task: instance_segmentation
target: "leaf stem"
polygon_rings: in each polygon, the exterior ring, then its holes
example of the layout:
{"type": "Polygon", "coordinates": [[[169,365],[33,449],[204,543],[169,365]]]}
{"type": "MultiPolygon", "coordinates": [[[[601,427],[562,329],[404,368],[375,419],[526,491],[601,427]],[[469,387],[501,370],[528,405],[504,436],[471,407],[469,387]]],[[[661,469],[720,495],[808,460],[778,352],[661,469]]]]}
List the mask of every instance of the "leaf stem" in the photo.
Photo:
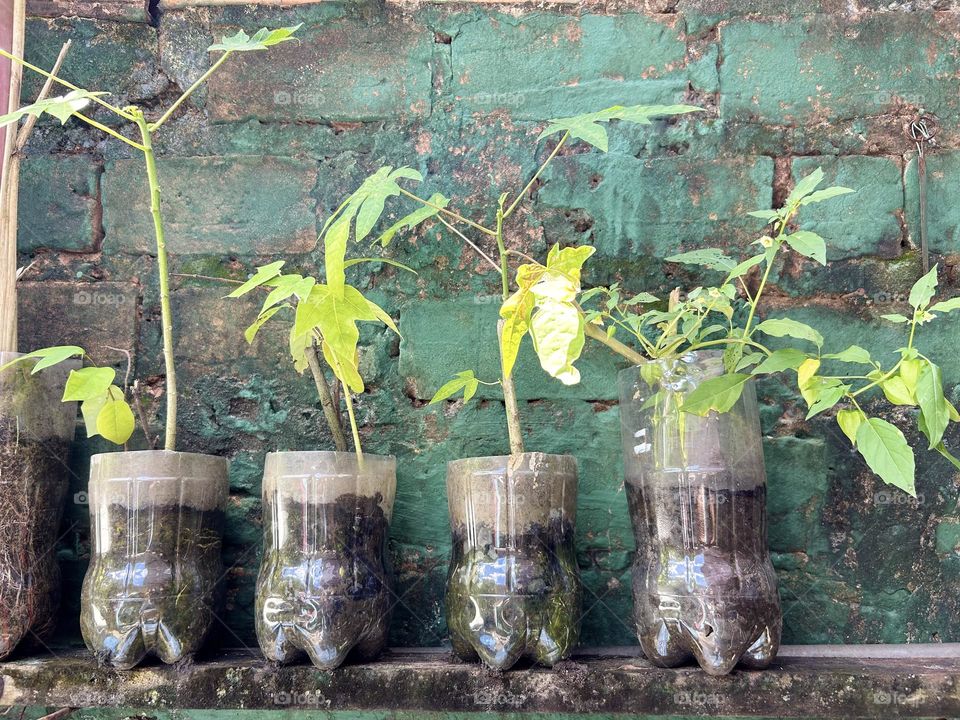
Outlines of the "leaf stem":
{"type": "Polygon", "coordinates": [[[170,106],[158,120],[150,125],[151,132],[155,132],[165,123],[181,104],[195,92],[228,58],[232,53],[232,51],[227,51],[198,79],[170,106]]]}
{"type": "Polygon", "coordinates": [[[455,220],[466,224],[482,232],[491,236],[496,236],[496,232],[486,227],[438,205],[422,198],[408,191],[401,187],[400,192],[404,195],[425,205],[455,220]]]}
{"type": "MultiPolygon", "coordinates": [[[[72,90],[79,91],[83,91],[83,89],[45,70],[34,65],[19,57],[0,49],[0,56],[8,59],[19,64],[28,69],[50,79],[59,84],[72,90]]],[[[91,96],[90,100],[106,108],[115,114],[129,121],[135,121],[135,117],[131,114],[99,98],[99,96],[91,96]]]]}
{"type": "Polygon", "coordinates": [[[442,217],[438,215],[436,219],[466,243],[479,255],[487,262],[491,265],[496,272],[500,273],[500,266],[494,260],[454,226],[442,217]]]}
{"type": "Polygon", "coordinates": [[[359,469],[362,471],[364,464],[363,452],[361,446],[357,422],[355,416],[352,399],[352,394],[350,388],[345,386],[344,389],[344,396],[351,428],[359,469]]]}
{"type": "Polygon", "coordinates": [[[555,157],[570,135],[569,131],[566,131],[549,155],[541,165],[527,184],[504,213],[504,219],[509,218],[520,203],[546,168],[555,157]]]}
{"type": "Polygon", "coordinates": [[[142,152],[145,152],[145,146],[130,139],[108,127],[79,112],[74,112],[73,115],[82,121],[99,130],[107,134],[116,138],[142,152]]]}
{"type": "MultiPolygon", "coordinates": [[[[503,333],[504,321],[501,317],[498,321],[497,327],[498,347],[501,364],[501,381],[504,398],[510,449],[511,455],[518,455],[524,453],[524,445],[513,376],[507,373],[504,364],[503,333]]],[[[509,275],[508,258],[502,231],[504,218],[503,207],[505,196],[501,195],[497,212],[496,236],[500,262],[500,269],[502,288],[502,298],[505,302],[509,297],[509,275]]]]}
{"type": "Polygon", "coordinates": [[[645,363],[648,359],[644,356],[623,343],[609,336],[600,328],[589,322],[585,322],[584,327],[586,335],[598,341],[606,346],[611,350],[636,365],[645,363]]]}
{"type": "Polygon", "coordinates": [[[164,229],[161,216],[161,195],[150,129],[141,111],[136,109],[134,120],[140,129],[151,202],[151,213],[153,220],[155,233],[160,294],[162,334],[166,377],[166,396],[167,412],[165,434],[165,450],[172,451],[176,449],[178,396],[174,357],[173,325],[170,294],[168,261],[164,229]]]}

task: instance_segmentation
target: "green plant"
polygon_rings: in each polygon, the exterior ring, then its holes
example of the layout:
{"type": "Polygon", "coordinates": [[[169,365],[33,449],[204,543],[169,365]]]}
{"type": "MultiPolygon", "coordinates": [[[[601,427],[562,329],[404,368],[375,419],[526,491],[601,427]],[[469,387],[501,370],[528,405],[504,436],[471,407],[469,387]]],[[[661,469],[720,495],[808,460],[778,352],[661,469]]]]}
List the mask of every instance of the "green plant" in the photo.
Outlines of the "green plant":
{"type": "MultiPolygon", "coordinates": [[[[340,206],[327,221],[320,235],[324,242],[327,283],[334,289],[343,285],[345,249],[352,233],[356,242],[369,236],[379,221],[389,198],[402,197],[418,203],[418,207],[383,231],[378,238],[382,245],[387,246],[400,231],[413,228],[433,218],[476,252],[499,275],[503,301],[507,302],[511,295],[510,260],[526,256],[506,246],[504,227],[565,144],[579,139],[604,152],[608,147],[607,122],[620,121],[649,126],[654,119],[698,111],[696,107],[685,105],[628,106],[615,106],[599,112],[552,120],[539,136],[538,140],[559,135],[559,139],[543,162],[522,189],[514,195],[503,192],[490,212],[495,218],[493,226],[485,225],[451,209],[451,201],[438,192],[426,200],[402,186],[400,181],[419,182],[423,179],[419,172],[410,167],[382,167],[369,177],[340,206]],[[496,244],[494,258],[480,247],[484,239],[496,244]],[[479,233],[479,238],[469,238],[468,233],[479,233]]],[[[512,371],[522,334],[520,328],[502,319],[498,329],[498,346],[501,362],[501,377],[493,381],[481,381],[472,370],[463,370],[437,391],[431,402],[438,402],[462,391],[468,401],[481,385],[501,385],[504,397],[511,455],[523,453],[524,447],[512,371]]],[[[557,262],[567,266],[572,276],[586,258],[580,251],[557,250],[557,262]]]]}
{"type": "MultiPolygon", "coordinates": [[[[0,127],[17,122],[24,116],[50,114],[63,124],[74,117],[137,150],[143,157],[150,198],[150,209],[155,235],[160,294],[167,409],[164,446],[168,450],[176,449],[178,393],[173,353],[173,318],[170,299],[168,257],[161,211],[161,195],[153,143],[154,135],[183,103],[235,52],[259,51],[292,39],[299,26],[271,30],[263,28],[251,37],[242,31],[209,47],[207,51],[223,51],[220,56],[203,75],[178,97],[156,121],[148,121],[143,109],[134,105],[118,108],[104,99],[109,93],[82,89],[3,50],[0,55],[50,79],[70,90],[65,95],[41,100],[0,117],[0,127]],[[80,112],[93,102],[121,120],[135,125],[141,138],[138,142],[80,112]]],[[[100,434],[116,444],[125,444],[135,430],[134,415],[126,400],[126,394],[114,385],[108,368],[88,367],[71,372],[63,400],[81,400],[89,435],[100,434]]],[[[13,362],[39,359],[34,368],[35,372],[73,357],[88,357],[83,349],[76,346],[63,346],[35,351],[13,362]]]]}
{"type": "Polygon", "coordinates": [[[593,247],[552,249],[545,265],[533,262],[517,268],[518,292],[505,304],[501,313],[520,329],[534,326],[539,315],[547,314],[539,340],[531,330],[543,368],[565,382],[579,379],[572,363],[578,359],[587,334],[640,368],[645,381],[654,387],[660,365],[644,361],[679,356],[700,350],[723,349],[724,374],[705,381],[682,399],[682,411],[699,415],[731,410],[750,378],[794,370],[799,391],[808,406],[807,420],[841,404],[835,419],[871,469],[885,481],[915,495],[914,455],[901,430],[885,420],[869,416],[861,404],[864,394],[879,389],[891,404],[918,408],[917,425],[933,448],[960,469],[960,463],[944,447],[943,436],[950,422],[960,422],[960,416],[944,394],[941,369],[915,346],[917,330],[940,315],[960,309],[960,298],[932,304],[937,284],[936,267],[914,284],[909,297],[912,315],[883,315],[883,319],[908,326],[907,344],[891,352],[899,358],[888,368],[856,344],[836,353],[823,353],[824,336],[815,328],[787,317],[759,320],[758,310],[774,264],[781,252],[794,252],[826,265],[826,244],[821,236],[806,230],[792,230],[792,224],[802,207],[854,191],[840,186],[817,189],[824,178],[820,168],[799,181],[779,210],[757,210],[748,214],[766,221],[773,230],[752,243],[759,248],[757,253],[738,261],[717,248],[699,249],[666,258],[670,261],[691,264],[722,273],[723,280],[716,286],[695,288],[681,301],[677,289],[665,303],[646,291],[626,298],[618,285],[594,288],[578,293],[580,261],[574,274],[561,257],[589,258],[593,247]],[[803,343],[798,347],[769,347],[770,338],[786,338],[803,343]],[[836,374],[821,373],[824,362],[854,369],[836,374]],[[735,310],[741,294],[745,304],[746,320],[738,324],[735,310]],[[752,271],[759,274],[759,284],[752,292],[748,278],[752,271]],[[557,310],[557,287],[562,287],[563,312],[557,310]],[[630,346],[615,339],[617,333],[628,336],[630,346]]]}
{"type": "Polygon", "coordinates": [[[295,274],[282,274],[283,260],[258,268],[256,273],[227,297],[239,298],[257,289],[267,290],[267,294],[257,318],[245,331],[247,342],[252,344],[262,326],[279,313],[285,313],[290,320],[289,347],[295,369],[302,374],[309,366],[326,419],[338,452],[347,451],[339,400],[342,388],[356,455],[362,467],[363,461],[360,437],[351,394],[364,392],[365,387],[360,372],[358,353],[359,331],[357,322],[378,320],[395,332],[400,333],[391,317],[383,309],[345,281],[345,269],[362,262],[388,262],[409,270],[404,266],[385,259],[361,258],[345,260],[346,244],[327,247],[327,281],[325,285],[312,277],[295,274]],[[335,380],[333,388],[327,380],[323,364],[332,370],[335,380]],[[335,272],[330,272],[331,262],[335,272]]]}

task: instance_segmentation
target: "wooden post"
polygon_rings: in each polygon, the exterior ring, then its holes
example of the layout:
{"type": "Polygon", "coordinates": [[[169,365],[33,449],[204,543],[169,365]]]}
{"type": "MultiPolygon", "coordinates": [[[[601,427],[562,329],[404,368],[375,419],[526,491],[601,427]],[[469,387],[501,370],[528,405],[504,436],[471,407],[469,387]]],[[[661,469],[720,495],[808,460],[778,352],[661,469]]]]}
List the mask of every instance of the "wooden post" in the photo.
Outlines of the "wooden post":
{"type": "MultiPolygon", "coordinates": [[[[16,352],[18,348],[17,327],[17,297],[16,290],[17,268],[17,234],[18,170],[11,161],[15,150],[18,124],[6,126],[2,149],[2,164],[0,173],[0,351],[16,352]]],[[[0,26],[9,40],[10,53],[22,58],[24,52],[25,0],[12,0],[12,8],[3,0],[4,15],[0,20],[0,26]]],[[[4,113],[19,107],[22,70],[18,64],[7,61],[9,65],[9,81],[5,101],[4,113]]]]}

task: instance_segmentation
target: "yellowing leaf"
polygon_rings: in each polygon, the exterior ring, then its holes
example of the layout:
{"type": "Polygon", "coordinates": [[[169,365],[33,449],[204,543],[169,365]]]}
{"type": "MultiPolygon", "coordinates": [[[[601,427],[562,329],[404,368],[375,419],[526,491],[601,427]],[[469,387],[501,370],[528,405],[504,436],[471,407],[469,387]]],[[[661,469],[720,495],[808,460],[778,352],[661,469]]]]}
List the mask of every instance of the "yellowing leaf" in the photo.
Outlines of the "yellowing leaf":
{"type": "Polygon", "coordinates": [[[117,372],[111,368],[88,367],[71,371],[66,382],[62,402],[77,401],[85,401],[98,396],[105,396],[108,389],[112,384],[117,372]]]}
{"type": "Polygon", "coordinates": [[[350,219],[348,215],[335,222],[324,236],[325,268],[326,280],[331,292],[340,295],[345,284],[345,268],[344,264],[347,244],[350,230],[350,219]]]}
{"type": "Polygon", "coordinates": [[[854,445],[856,444],[857,431],[864,417],[861,411],[854,409],[843,409],[838,411],[837,416],[837,422],[843,432],[854,445]]]}
{"type": "Polygon", "coordinates": [[[107,440],[118,445],[123,445],[129,440],[135,430],[135,419],[131,409],[125,400],[111,398],[105,402],[97,417],[97,432],[107,440]]]}
{"type": "Polygon", "coordinates": [[[531,338],[542,367],[546,372],[566,385],[573,385],[580,381],[580,373],[572,364],[580,357],[585,341],[583,318],[575,306],[570,303],[548,301],[540,304],[533,315],[530,327],[531,338]]]}

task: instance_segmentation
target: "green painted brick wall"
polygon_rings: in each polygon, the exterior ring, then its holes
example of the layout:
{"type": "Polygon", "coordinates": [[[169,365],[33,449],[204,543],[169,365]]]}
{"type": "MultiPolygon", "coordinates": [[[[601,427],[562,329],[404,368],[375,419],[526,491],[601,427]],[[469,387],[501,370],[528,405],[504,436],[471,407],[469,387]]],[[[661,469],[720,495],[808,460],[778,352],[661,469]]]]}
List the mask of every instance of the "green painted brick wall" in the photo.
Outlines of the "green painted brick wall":
{"type": "MultiPolygon", "coordinates": [[[[571,5],[370,2],[274,7],[195,8],[161,13],[153,25],[70,18],[28,20],[28,58],[49,67],[65,38],[75,42],[62,74],[76,82],[115,93],[115,101],[161,107],[208,67],[207,45],[234,29],[303,22],[302,41],[228,63],[157,139],[175,273],[242,278],[256,265],[282,256],[293,269],[322,273],[316,230],[344,193],[381,163],[413,165],[425,174],[424,192],[442,191],[481,218],[503,189],[518,190],[544,153],[534,145],[543,120],[622,103],[695,101],[707,111],[676,122],[612,129],[609,155],[570,148],[546,175],[534,201],[509,230],[510,243],[539,256],[554,242],[593,242],[599,254],[587,280],[661,293],[703,279],[661,259],[680,249],[748,242],[760,228],[742,213],[781,200],[799,175],[821,165],[831,181],[858,187],[859,193],[805,214],[803,224],[829,238],[829,268],[794,262],[777,269],[770,310],[820,324],[833,351],[856,341],[869,348],[898,347],[897,331],[876,318],[895,309],[919,273],[917,155],[904,130],[921,106],[939,119],[938,145],[929,158],[930,239],[947,293],[957,293],[960,222],[954,191],[960,171],[960,14],[887,8],[885,3],[695,0],[571,5]]],[[[960,517],[957,476],[945,461],[919,454],[917,501],[886,491],[851,451],[828,417],[805,422],[802,402],[781,382],[766,379],[759,387],[770,493],[770,545],[780,578],[787,642],[959,641],[960,637],[960,517]]],[[[390,641],[399,645],[436,645],[444,642],[443,587],[450,544],[443,476],[449,459],[507,451],[502,404],[492,390],[470,405],[424,403],[450,372],[470,367],[492,377],[496,278],[446,233],[433,227],[394,243],[389,254],[419,271],[416,277],[384,266],[355,271],[355,281],[399,319],[404,340],[366,328],[361,358],[370,389],[358,402],[368,450],[401,457],[391,548],[400,596],[390,641]]],[[[33,263],[21,296],[22,349],[83,340],[101,362],[123,364],[114,346],[134,351],[136,375],[158,390],[162,387],[157,288],[138,166],[123,147],[71,122],[64,128],[42,122],[24,164],[20,241],[21,260],[33,263]]],[[[225,558],[230,568],[222,642],[255,646],[251,608],[260,548],[260,472],[266,451],[331,447],[309,381],[291,371],[281,331],[267,327],[251,349],[239,333],[257,308],[223,299],[223,286],[178,276],[174,296],[182,401],[182,449],[224,454],[233,461],[225,558]]],[[[581,475],[576,553],[587,588],[583,640],[588,645],[632,643],[629,565],[634,544],[621,481],[615,359],[592,347],[583,358],[583,384],[567,389],[547,380],[528,351],[520,357],[518,384],[529,448],[577,455],[581,475]]],[[[66,585],[61,641],[77,641],[77,595],[90,550],[84,480],[90,454],[106,447],[78,439],[61,557],[66,585]]],[[[943,366],[955,402],[960,368],[956,321],[921,340],[943,366]]]]}

